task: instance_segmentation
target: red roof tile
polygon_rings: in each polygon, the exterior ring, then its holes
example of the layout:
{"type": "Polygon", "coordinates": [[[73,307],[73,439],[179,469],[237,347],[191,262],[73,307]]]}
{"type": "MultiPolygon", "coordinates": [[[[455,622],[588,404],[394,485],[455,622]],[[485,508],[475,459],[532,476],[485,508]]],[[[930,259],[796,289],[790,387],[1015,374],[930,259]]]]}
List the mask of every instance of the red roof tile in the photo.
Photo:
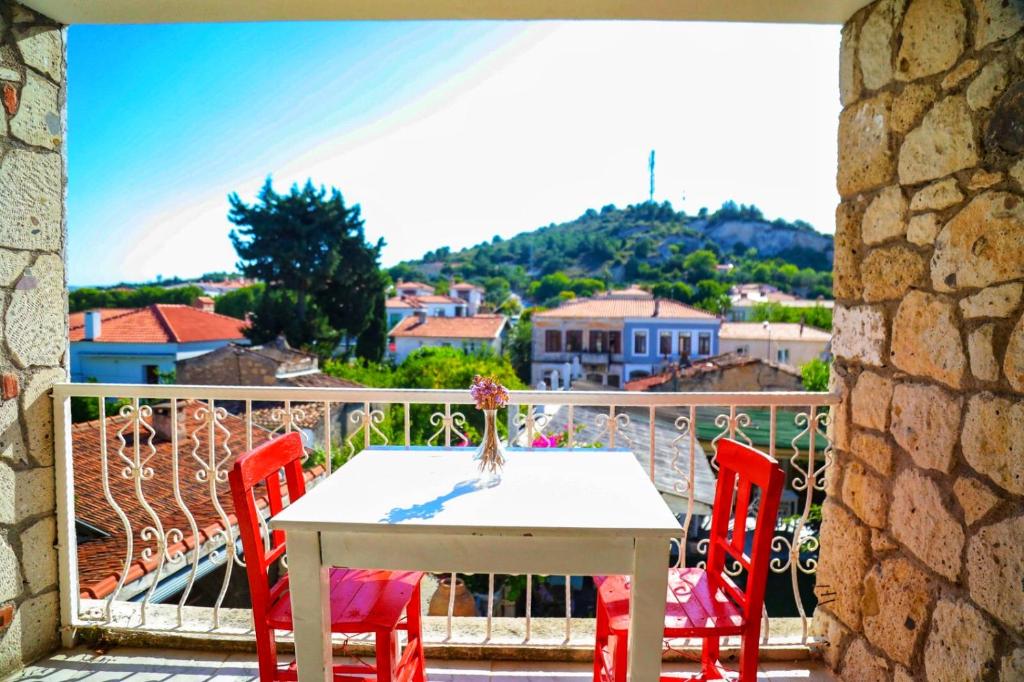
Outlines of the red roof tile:
{"type": "Polygon", "coordinates": [[[550,319],[579,318],[649,318],[656,317],[662,319],[716,319],[715,315],[673,300],[657,299],[639,290],[624,290],[594,297],[571,300],[556,308],[534,313],[533,318],[550,319]]]}
{"type": "Polygon", "coordinates": [[[501,315],[481,315],[465,317],[428,317],[422,322],[415,315],[404,318],[389,332],[389,336],[396,337],[443,338],[494,339],[499,335],[507,319],[501,315]]]}
{"type": "MultiPolygon", "coordinates": [[[[110,343],[181,343],[220,340],[241,340],[248,325],[246,321],[202,310],[191,306],[176,304],[153,304],[144,308],[134,309],[100,309],[101,319],[100,336],[94,341],[110,343]]],[[[85,311],[70,314],[70,342],[85,341],[85,311]]]]}

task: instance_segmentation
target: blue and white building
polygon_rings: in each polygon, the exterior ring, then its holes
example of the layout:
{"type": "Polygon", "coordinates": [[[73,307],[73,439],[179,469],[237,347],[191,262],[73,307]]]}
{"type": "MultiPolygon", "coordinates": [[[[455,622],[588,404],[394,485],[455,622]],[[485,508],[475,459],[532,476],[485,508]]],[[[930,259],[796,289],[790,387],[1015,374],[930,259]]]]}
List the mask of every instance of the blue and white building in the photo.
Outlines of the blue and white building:
{"type": "Polygon", "coordinates": [[[560,382],[565,382],[566,364],[590,383],[614,388],[623,386],[627,381],[657,374],[669,365],[684,364],[718,354],[721,321],[717,316],[673,300],[659,299],[637,287],[592,297],[570,301],[557,308],[533,314],[532,351],[532,381],[535,385],[542,381],[550,386],[553,373],[557,371],[560,382]]]}

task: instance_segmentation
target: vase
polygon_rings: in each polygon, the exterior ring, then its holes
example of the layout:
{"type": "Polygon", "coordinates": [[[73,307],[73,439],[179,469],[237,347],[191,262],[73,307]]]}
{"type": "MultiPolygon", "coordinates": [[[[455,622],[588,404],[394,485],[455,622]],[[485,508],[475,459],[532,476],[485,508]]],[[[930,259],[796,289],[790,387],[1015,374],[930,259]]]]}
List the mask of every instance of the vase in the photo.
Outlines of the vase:
{"type": "MultiPolygon", "coordinates": [[[[435,616],[447,616],[451,597],[451,576],[446,576],[439,578],[437,587],[429,602],[428,609],[428,615],[435,616]]],[[[458,617],[477,617],[476,601],[461,578],[456,578],[455,597],[452,615],[458,617]]]]}
{"type": "Polygon", "coordinates": [[[483,436],[474,458],[479,463],[480,479],[482,485],[493,485],[500,481],[502,468],[505,462],[505,449],[499,438],[497,430],[497,409],[492,409],[484,409],[485,425],[483,436]]]}

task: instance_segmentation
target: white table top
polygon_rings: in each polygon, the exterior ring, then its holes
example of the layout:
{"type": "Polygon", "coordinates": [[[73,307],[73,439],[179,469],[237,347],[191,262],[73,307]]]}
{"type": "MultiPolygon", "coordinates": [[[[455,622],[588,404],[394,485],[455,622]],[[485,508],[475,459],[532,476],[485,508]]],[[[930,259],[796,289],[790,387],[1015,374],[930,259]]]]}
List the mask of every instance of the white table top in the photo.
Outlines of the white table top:
{"type": "Polygon", "coordinates": [[[490,488],[480,488],[473,448],[399,449],[369,448],[358,455],[271,520],[271,527],[286,530],[326,530],[364,532],[436,532],[445,534],[551,536],[581,535],[679,537],[680,525],[630,451],[600,449],[509,451],[500,483],[490,488]]]}

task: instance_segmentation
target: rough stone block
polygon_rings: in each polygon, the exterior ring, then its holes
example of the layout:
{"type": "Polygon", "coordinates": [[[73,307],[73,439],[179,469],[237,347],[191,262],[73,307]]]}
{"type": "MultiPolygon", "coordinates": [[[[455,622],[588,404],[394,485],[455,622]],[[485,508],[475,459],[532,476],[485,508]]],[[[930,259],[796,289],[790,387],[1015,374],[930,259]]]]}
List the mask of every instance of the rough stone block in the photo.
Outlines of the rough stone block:
{"type": "Polygon", "coordinates": [[[17,521],[16,508],[15,504],[16,496],[16,479],[15,472],[12,468],[2,461],[0,461],[0,524],[7,525],[14,525],[17,521]]]}
{"type": "Polygon", "coordinates": [[[974,5],[978,15],[978,19],[975,29],[975,47],[979,49],[991,43],[1011,36],[1024,26],[1024,8],[1018,3],[1001,0],[974,0],[974,5]]]}
{"type": "Polygon", "coordinates": [[[1024,592],[1021,588],[1024,583],[1024,544],[1021,540],[1024,535],[1024,516],[1017,516],[983,528],[970,541],[967,554],[967,573],[969,592],[972,599],[998,620],[1019,632],[1024,631],[1024,592]]]}
{"type": "Polygon", "coordinates": [[[1007,317],[1016,309],[1020,302],[1024,286],[1020,283],[1010,283],[1003,285],[989,287],[973,295],[962,299],[959,304],[962,315],[967,319],[986,317],[1007,317]]]}
{"type": "Polygon", "coordinates": [[[22,551],[21,556],[22,573],[25,577],[31,594],[37,594],[57,586],[57,580],[56,523],[55,517],[51,516],[39,520],[23,532],[21,538],[22,551]]]}
{"type": "Polygon", "coordinates": [[[1024,405],[1024,401],[997,397],[988,392],[970,397],[964,422],[961,443],[964,457],[975,470],[987,476],[1004,489],[1016,495],[1024,495],[1024,405]]]}
{"type": "Polygon", "coordinates": [[[1024,393],[1024,315],[1018,321],[1012,331],[1006,349],[1003,369],[1008,381],[1013,389],[1019,393],[1024,393]]]}
{"type": "Polygon", "coordinates": [[[887,184],[893,177],[894,164],[890,146],[889,122],[892,100],[891,93],[883,93],[873,98],[862,101],[848,107],[840,114],[839,131],[839,153],[838,186],[840,195],[845,198],[887,184]]]}
{"type": "Polygon", "coordinates": [[[938,604],[932,616],[932,623],[924,655],[925,669],[929,682],[961,682],[965,680],[982,680],[994,667],[996,631],[981,612],[967,603],[951,599],[943,599],[938,604]]]}
{"type": "MultiPolygon", "coordinates": [[[[22,70],[18,58],[12,48],[6,45],[0,45],[0,80],[17,83],[22,81],[22,70]]],[[[0,20],[0,35],[3,31],[2,20],[0,20]]]]}
{"type": "Polygon", "coordinates": [[[924,117],[920,125],[906,135],[899,151],[898,173],[901,184],[908,185],[943,177],[957,171],[977,165],[978,155],[972,119],[964,95],[948,97],[936,103],[924,117]]]}
{"type": "Polygon", "coordinates": [[[1009,173],[1010,175],[1021,188],[1024,189],[1024,157],[1018,161],[1010,168],[1009,173]]]}
{"type": "Polygon", "coordinates": [[[891,81],[893,76],[892,61],[892,39],[895,24],[902,6],[902,0],[882,0],[874,5],[861,30],[857,48],[863,84],[867,89],[873,90],[883,87],[891,81]]]}
{"type": "Polygon", "coordinates": [[[972,525],[987,514],[999,504],[1000,500],[999,496],[980,480],[973,478],[960,477],[954,483],[953,491],[964,513],[966,525],[972,525]]]}
{"type": "Polygon", "coordinates": [[[813,634],[817,637],[822,644],[822,657],[828,667],[833,670],[837,670],[842,660],[841,653],[845,647],[846,641],[850,636],[850,631],[828,611],[829,606],[820,604],[815,611],[811,625],[813,634]]]}
{"type": "Polygon", "coordinates": [[[877,472],[884,475],[890,474],[892,470],[893,448],[884,437],[858,430],[853,437],[852,452],[877,472]]]}
{"type": "Polygon", "coordinates": [[[937,93],[933,86],[922,83],[911,83],[906,85],[893,101],[891,117],[891,125],[893,131],[901,134],[905,133],[918,124],[922,114],[934,103],[937,93]]]}
{"type": "Polygon", "coordinates": [[[1019,154],[1024,153],[1024,127],[1020,123],[1024,118],[1024,81],[1017,81],[1008,87],[1006,91],[997,101],[988,120],[985,130],[984,137],[986,148],[990,150],[1000,149],[1011,154],[1019,154]]]}
{"type": "Polygon", "coordinates": [[[957,204],[963,200],[964,196],[958,187],[955,178],[950,177],[926,186],[917,192],[911,200],[910,207],[911,211],[941,210],[957,204]]]}
{"type": "Polygon", "coordinates": [[[20,597],[22,590],[22,583],[17,556],[4,536],[0,533],[0,603],[10,601],[20,597]]]}
{"type": "Polygon", "coordinates": [[[931,378],[957,388],[962,385],[967,365],[953,301],[947,297],[916,291],[909,291],[899,306],[893,325],[891,359],[898,368],[917,376],[931,378]]]}
{"type": "Polygon", "coordinates": [[[840,679],[851,682],[891,682],[891,677],[888,668],[888,664],[885,658],[870,653],[866,641],[858,636],[847,649],[840,673],[840,679]]]}
{"type": "Polygon", "coordinates": [[[63,79],[63,65],[64,43],[62,29],[42,26],[16,28],[13,32],[20,52],[25,63],[58,82],[63,79]]]}
{"type": "Polygon", "coordinates": [[[836,230],[834,238],[834,276],[833,291],[836,298],[843,299],[859,299],[862,294],[859,263],[862,246],[860,234],[864,207],[861,201],[848,201],[840,204],[836,211],[836,230]]]}
{"type": "Polygon", "coordinates": [[[910,81],[946,70],[953,66],[963,51],[967,22],[961,3],[957,0],[912,0],[904,16],[901,31],[901,45],[897,57],[896,77],[901,80],[910,81]]]}
{"type": "Polygon", "coordinates": [[[44,254],[38,257],[31,268],[31,275],[27,270],[15,287],[6,318],[5,333],[12,360],[21,368],[33,365],[58,366],[65,351],[67,335],[67,322],[64,300],[66,293],[64,281],[64,261],[59,255],[44,254]]]}
{"type": "Polygon", "coordinates": [[[1000,376],[1000,368],[993,351],[993,336],[995,328],[994,323],[988,323],[972,331],[968,336],[968,352],[972,374],[980,380],[991,382],[998,381],[1000,376]]]}
{"type": "Polygon", "coordinates": [[[877,430],[884,431],[888,425],[888,414],[893,392],[893,382],[888,378],[870,371],[866,371],[861,373],[851,394],[851,402],[853,421],[858,425],[877,430]]]}
{"type": "Polygon", "coordinates": [[[862,600],[864,634],[871,643],[885,652],[891,659],[910,666],[916,647],[925,633],[925,625],[936,590],[936,585],[930,577],[905,558],[893,558],[878,563],[865,579],[862,600]]]}
{"type": "Polygon", "coordinates": [[[895,551],[901,547],[890,534],[878,529],[871,529],[871,548],[876,558],[883,553],[895,551]]]}
{"type": "Polygon", "coordinates": [[[1000,668],[999,682],[1018,682],[1024,679],[1024,647],[1016,649],[1002,658],[1000,668]]]}
{"type": "Polygon", "coordinates": [[[30,145],[55,150],[60,147],[63,136],[62,122],[58,100],[58,86],[30,71],[21,90],[19,107],[17,112],[10,122],[10,135],[30,145]]]}
{"type": "Polygon", "coordinates": [[[933,213],[924,213],[912,217],[908,223],[907,240],[915,245],[929,246],[933,244],[941,228],[941,224],[937,214],[933,213]]]}
{"type": "Polygon", "coordinates": [[[884,313],[880,308],[869,306],[836,306],[834,313],[833,353],[838,357],[860,362],[866,365],[882,366],[887,337],[887,332],[884,313]]]}
{"type": "Polygon", "coordinates": [[[952,90],[965,80],[977,72],[981,65],[979,61],[975,59],[967,59],[962,62],[944,76],[941,82],[941,86],[943,90],[952,90]]]}
{"type": "Polygon", "coordinates": [[[0,159],[0,246],[24,249],[54,251],[62,246],[62,205],[63,197],[61,157],[57,154],[40,153],[19,149],[12,149],[0,159]]]}
{"type": "Polygon", "coordinates": [[[884,189],[870,203],[864,213],[862,224],[862,238],[865,243],[870,245],[880,243],[893,238],[903,236],[906,230],[907,203],[899,186],[893,186],[884,189]]]}
{"type": "Polygon", "coordinates": [[[886,523],[888,507],[888,501],[885,489],[885,480],[871,473],[858,463],[850,462],[846,467],[843,478],[842,493],[842,500],[867,525],[874,528],[884,528],[886,523]]]}
{"type": "Polygon", "coordinates": [[[59,608],[58,593],[54,591],[26,600],[20,605],[16,617],[20,619],[22,661],[27,662],[33,661],[57,648],[58,642],[59,608]]]}
{"type": "Polygon", "coordinates": [[[843,27],[841,34],[840,61],[840,100],[843,107],[859,99],[862,89],[862,78],[856,61],[857,43],[856,25],[849,23],[843,27]]]}
{"type": "Polygon", "coordinates": [[[965,534],[960,524],[944,505],[942,489],[932,480],[911,468],[899,474],[893,489],[893,501],[889,516],[890,529],[894,537],[933,570],[952,581],[957,579],[961,566],[961,555],[965,542],[965,534]]]}
{"type": "Polygon", "coordinates": [[[50,467],[39,467],[30,469],[16,471],[16,482],[15,515],[19,522],[30,517],[45,514],[52,514],[55,509],[55,486],[54,469],[50,467]]]}
{"type": "Polygon", "coordinates": [[[966,91],[967,102],[972,110],[988,108],[999,94],[1007,87],[1007,67],[1003,60],[995,60],[984,67],[977,77],[971,82],[966,91]]]}
{"type": "Polygon", "coordinates": [[[976,170],[967,183],[967,189],[971,191],[976,191],[989,188],[1003,181],[1003,175],[998,172],[990,172],[983,170],[976,170]]]}
{"type": "Polygon", "coordinates": [[[910,288],[923,283],[927,272],[927,265],[923,256],[904,246],[899,245],[890,247],[873,249],[864,259],[861,266],[861,280],[863,284],[863,297],[866,302],[871,303],[902,298],[910,288]]]}
{"type": "Polygon", "coordinates": [[[41,466],[52,466],[54,457],[53,424],[53,407],[49,392],[55,383],[67,380],[67,372],[59,367],[34,371],[25,389],[22,399],[22,411],[27,428],[29,455],[35,463],[41,466]]]}
{"type": "Polygon", "coordinates": [[[859,523],[856,518],[828,498],[823,505],[820,535],[821,544],[820,559],[817,573],[816,592],[822,600],[828,600],[827,608],[846,626],[859,631],[861,624],[861,584],[869,564],[868,529],[859,523]]]}
{"type": "Polygon", "coordinates": [[[916,384],[900,384],[894,389],[891,431],[896,442],[909,453],[918,466],[947,473],[952,469],[954,449],[958,439],[962,402],[961,398],[950,394],[939,387],[916,384]]]}

